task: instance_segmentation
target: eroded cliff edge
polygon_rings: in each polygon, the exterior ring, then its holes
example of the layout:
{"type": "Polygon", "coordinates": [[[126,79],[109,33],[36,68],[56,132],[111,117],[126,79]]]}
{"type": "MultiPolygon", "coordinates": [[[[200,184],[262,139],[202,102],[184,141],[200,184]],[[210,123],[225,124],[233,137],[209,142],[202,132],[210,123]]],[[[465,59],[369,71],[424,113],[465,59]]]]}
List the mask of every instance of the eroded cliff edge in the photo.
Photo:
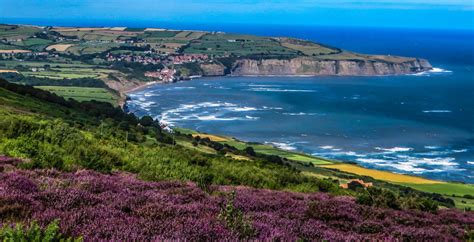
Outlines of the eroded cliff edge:
{"type": "Polygon", "coordinates": [[[409,74],[432,70],[431,64],[425,59],[412,58],[390,57],[381,57],[386,59],[370,59],[348,60],[331,60],[317,59],[309,57],[301,57],[289,59],[264,59],[260,60],[252,59],[240,59],[235,61],[232,66],[232,69],[228,71],[230,75],[237,76],[251,75],[262,76],[270,76],[274,75],[289,76],[303,75],[320,76],[329,75],[352,76],[392,75],[409,74]]]}

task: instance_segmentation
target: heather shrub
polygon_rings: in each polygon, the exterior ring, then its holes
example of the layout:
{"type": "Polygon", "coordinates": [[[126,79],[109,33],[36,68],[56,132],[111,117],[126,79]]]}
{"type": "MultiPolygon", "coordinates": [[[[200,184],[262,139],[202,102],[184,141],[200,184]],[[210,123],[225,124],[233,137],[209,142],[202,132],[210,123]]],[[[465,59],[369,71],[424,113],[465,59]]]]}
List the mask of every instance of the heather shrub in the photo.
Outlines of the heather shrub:
{"type": "Polygon", "coordinates": [[[344,240],[439,240],[454,241],[468,238],[469,234],[474,228],[474,213],[450,209],[442,209],[435,214],[416,210],[396,210],[388,208],[377,208],[358,204],[354,198],[346,196],[335,196],[325,193],[299,193],[258,189],[239,186],[212,186],[213,192],[209,194],[200,189],[198,184],[166,181],[158,182],[148,182],[137,179],[131,174],[113,172],[108,174],[87,170],[66,173],[54,170],[22,170],[14,169],[0,175],[0,224],[10,224],[16,222],[28,224],[33,220],[44,226],[59,218],[59,231],[66,236],[81,237],[89,241],[106,240],[110,241],[125,240],[141,241],[160,240],[237,240],[241,239],[294,241],[298,239],[339,241],[344,240]]]}

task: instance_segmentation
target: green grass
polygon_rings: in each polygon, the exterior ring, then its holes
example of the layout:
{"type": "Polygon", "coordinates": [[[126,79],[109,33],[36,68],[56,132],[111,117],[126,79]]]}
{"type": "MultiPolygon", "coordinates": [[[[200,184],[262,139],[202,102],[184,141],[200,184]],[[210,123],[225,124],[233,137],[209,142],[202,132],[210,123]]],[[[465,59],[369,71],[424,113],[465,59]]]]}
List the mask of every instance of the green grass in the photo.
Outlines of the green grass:
{"type": "Polygon", "coordinates": [[[41,31],[41,29],[35,27],[25,26],[2,25],[0,25],[0,26],[0,39],[4,38],[9,39],[15,40],[18,39],[26,39],[32,36],[36,33],[41,31]]]}
{"type": "Polygon", "coordinates": [[[198,53],[214,55],[218,55],[233,54],[238,56],[257,55],[261,54],[283,56],[296,56],[297,51],[284,47],[276,40],[269,38],[245,35],[225,34],[217,33],[219,34],[206,34],[199,39],[191,42],[190,46],[183,51],[186,53],[198,53]]]}
{"type": "Polygon", "coordinates": [[[457,208],[462,209],[469,209],[473,211],[474,211],[474,199],[469,199],[461,197],[449,197],[449,198],[453,199],[457,208]]]}
{"type": "Polygon", "coordinates": [[[38,88],[52,92],[67,99],[70,98],[74,99],[78,101],[87,101],[94,100],[99,101],[108,102],[115,105],[117,100],[117,97],[107,90],[103,88],[76,87],[72,87],[50,86],[40,86],[36,88],[38,88]]]}
{"type": "Polygon", "coordinates": [[[473,195],[474,193],[474,185],[470,184],[452,183],[430,184],[420,184],[404,183],[400,183],[400,185],[402,185],[410,187],[421,191],[441,194],[450,196],[453,195],[459,196],[468,195],[473,195]]]}
{"type": "Polygon", "coordinates": [[[52,68],[49,70],[37,72],[25,71],[21,71],[22,75],[31,76],[47,78],[56,79],[62,79],[67,78],[65,79],[80,78],[96,78],[100,79],[106,76],[110,73],[114,72],[113,70],[105,69],[83,68],[52,68]]]}
{"type": "Polygon", "coordinates": [[[138,37],[141,38],[148,40],[152,39],[161,38],[170,38],[174,37],[179,33],[182,31],[147,31],[144,33],[139,35],[138,37]]]}
{"type": "Polygon", "coordinates": [[[30,46],[40,45],[45,46],[51,43],[52,41],[50,40],[38,38],[29,38],[21,42],[25,46],[32,47],[30,46]]]}
{"type": "MultiPolygon", "coordinates": [[[[298,161],[306,163],[311,163],[315,165],[332,164],[332,162],[324,159],[315,157],[305,154],[301,153],[282,150],[268,145],[259,144],[243,142],[236,139],[224,136],[218,136],[229,140],[220,142],[220,143],[227,144],[236,148],[242,150],[249,146],[253,148],[255,152],[270,155],[275,155],[283,157],[294,161],[298,161]]],[[[185,134],[198,134],[200,133],[192,129],[180,128],[175,128],[178,132],[185,134]]]]}

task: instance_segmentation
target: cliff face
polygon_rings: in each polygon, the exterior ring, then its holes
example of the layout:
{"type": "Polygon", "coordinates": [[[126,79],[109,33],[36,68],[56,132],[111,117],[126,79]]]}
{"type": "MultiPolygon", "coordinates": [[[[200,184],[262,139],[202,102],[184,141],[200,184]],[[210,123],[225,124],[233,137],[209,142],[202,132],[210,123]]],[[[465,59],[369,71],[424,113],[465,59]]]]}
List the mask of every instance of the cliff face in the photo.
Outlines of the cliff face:
{"type": "Polygon", "coordinates": [[[225,71],[225,67],[221,64],[213,63],[209,63],[207,64],[201,64],[200,67],[203,71],[203,74],[206,76],[222,76],[225,74],[224,69],[225,71]]]}
{"type": "Polygon", "coordinates": [[[234,63],[231,74],[236,76],[243,75],[320,75],[344,75],[351,76],[390,75],[415,73],[432,69],[432,67],[428,61],[423,59],[409,59],[399,62],[391,62],[380,60],[320,60],[304,57],[285,60],[273,59],[260,60],[244,59],[238,60],[234,63]]]}

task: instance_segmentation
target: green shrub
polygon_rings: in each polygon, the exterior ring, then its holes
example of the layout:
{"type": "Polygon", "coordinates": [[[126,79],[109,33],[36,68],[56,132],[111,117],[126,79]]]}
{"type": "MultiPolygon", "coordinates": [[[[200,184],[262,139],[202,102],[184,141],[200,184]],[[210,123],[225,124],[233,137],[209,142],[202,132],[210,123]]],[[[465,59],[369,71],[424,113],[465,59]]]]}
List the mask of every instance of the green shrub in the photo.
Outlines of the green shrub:
{"type": "Polygon", "coordinates": [[[17,224],[14,226],[5,225],[3,228],[0,228],[0,240],[5,241],[11,242],[22,241],[45,242],[56,241],[83,241],[80,238],[76,239],[70,238],[63,236],[59,231],[59,227],[57,219],[44,228],[40,227],[37,223],[33,221],[30,225],[26,227],[21,224],[17,224]]]}

